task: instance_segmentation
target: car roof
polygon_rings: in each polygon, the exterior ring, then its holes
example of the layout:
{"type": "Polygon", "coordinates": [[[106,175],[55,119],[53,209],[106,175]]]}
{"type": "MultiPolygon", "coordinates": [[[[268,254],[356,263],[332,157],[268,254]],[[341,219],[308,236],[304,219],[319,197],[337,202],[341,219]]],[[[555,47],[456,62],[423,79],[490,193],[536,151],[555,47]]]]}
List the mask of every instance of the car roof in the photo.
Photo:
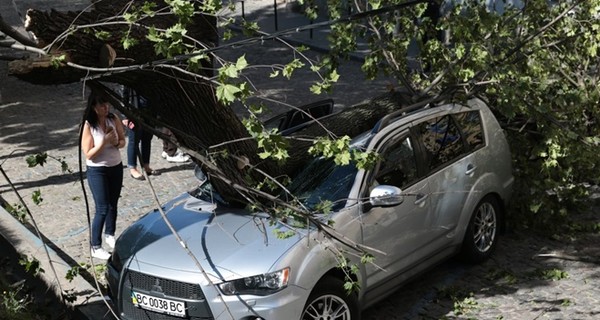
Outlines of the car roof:
{"type": "Polygon", "coordinates": [[[472,110],[478,110],[483,108],[487,108],[486,104],[479,98],[473,98],[464,103],[417,103],[397,110],[381,118],[372,129],[353,137],[350,144],[352,148],[360,148],[365,147],[376,134],[384,130],[386,127],[400,125],[420,119],[429,115],[447,111],[445,112],[459,111],[466,107],[472,110]]]}

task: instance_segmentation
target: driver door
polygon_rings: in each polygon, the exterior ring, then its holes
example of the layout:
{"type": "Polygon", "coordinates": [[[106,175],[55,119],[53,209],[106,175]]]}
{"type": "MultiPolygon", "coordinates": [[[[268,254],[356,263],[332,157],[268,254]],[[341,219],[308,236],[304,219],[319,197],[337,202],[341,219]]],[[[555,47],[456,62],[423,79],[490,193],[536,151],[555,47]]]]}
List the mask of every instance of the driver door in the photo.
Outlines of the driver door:
{"type": "Polygon", "coordinates": [[[367,264],[367,286],[370,287],[386,279],[390,274],[394,274],[411,266],[425,255],[423,251],[427,244],[427,235],[430,211],[430,194],[428,182],[422,179],[419,173],[417,145],[407,130],[383,143],[378,151],[383,158],[367,179],[367,185],[363,194],[368,198],[370,192],[376,185],[391,185],[402,189],[403,201],[398,205],[386,207],[372,207],[367,200],[363,206],[362,219],[363,240],[365,245],[381,251],[386,254],[375,254],[375,266],[367,264]]]}

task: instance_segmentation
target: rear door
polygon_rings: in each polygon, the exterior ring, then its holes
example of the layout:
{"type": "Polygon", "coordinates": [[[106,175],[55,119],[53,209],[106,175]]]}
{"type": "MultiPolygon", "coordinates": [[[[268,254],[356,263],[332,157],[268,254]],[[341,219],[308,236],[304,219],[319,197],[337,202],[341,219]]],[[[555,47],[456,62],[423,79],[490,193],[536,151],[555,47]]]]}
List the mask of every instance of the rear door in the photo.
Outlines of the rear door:
{"type": "Polygon", "coordinates": [[[485,145],[480,116],[478,109],[454,114],[439,115],[416,124],[413,128],[426,157],[427,180],[430,181],[431,200],[430,229],[428,233],[431,241],[436,241],[435,247],[439,248],[449,245],[455,232],[466,200],[478,176],[478,167],[477,158],[473,153],[485,145]]]}

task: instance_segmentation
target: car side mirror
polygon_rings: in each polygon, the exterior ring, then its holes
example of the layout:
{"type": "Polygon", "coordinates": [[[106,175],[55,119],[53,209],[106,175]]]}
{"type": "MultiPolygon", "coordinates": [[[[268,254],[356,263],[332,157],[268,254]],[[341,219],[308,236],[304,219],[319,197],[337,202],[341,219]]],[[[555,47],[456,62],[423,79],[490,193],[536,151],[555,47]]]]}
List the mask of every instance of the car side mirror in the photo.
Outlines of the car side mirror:
{"type": "Polygon", "coordinates": [[[394,186],[388,185],[379,185],[374,188],[370,193],[369,198],[371,205],[377,207],[377,206],[382,207],[399,205],[404,201],[404,197],[400,188],[394,186]]]}

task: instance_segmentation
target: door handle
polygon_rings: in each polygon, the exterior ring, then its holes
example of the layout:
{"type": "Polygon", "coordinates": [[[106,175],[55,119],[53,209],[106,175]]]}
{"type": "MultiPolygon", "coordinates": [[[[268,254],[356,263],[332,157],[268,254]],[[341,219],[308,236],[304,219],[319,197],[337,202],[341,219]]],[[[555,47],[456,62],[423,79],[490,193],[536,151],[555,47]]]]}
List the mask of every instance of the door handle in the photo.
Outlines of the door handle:
{"type": "Polygon", "coordinates": [[[427,194],[417,194],[416,197],[416,199],[414,203],[416,205],[420,205],[427,199],[429,195],[427,194]]]}
{"type": "Polygon", "coordinates": [[[472,164],[470,164],[467,166],[467,170],[465,172],[466,175],[470,175],[475,171],[477,167],[472,164]]]}

